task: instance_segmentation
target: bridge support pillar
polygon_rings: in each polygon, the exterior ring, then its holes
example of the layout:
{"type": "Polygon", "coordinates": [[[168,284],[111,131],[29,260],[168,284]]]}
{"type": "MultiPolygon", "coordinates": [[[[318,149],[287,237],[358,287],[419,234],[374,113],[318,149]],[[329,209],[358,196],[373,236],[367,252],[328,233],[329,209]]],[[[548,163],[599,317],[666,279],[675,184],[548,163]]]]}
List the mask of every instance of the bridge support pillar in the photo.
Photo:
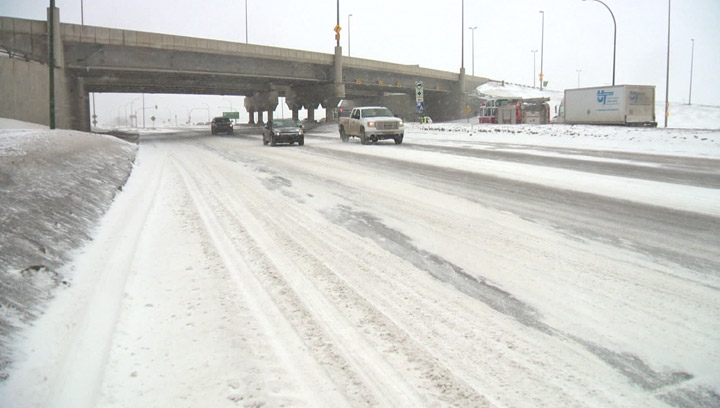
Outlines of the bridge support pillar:
{"type": "Polygon", "coordinates": [[[307,107],[308,114],[307,118],[308,122],[313,122],[315,121],[314,114],[315,109],[313,107],[309,107],[308,109],[307,107]]]}
{"type": "Polygon", "coordinates": [[[255,119],[254,117],[255,113],[255,109],[249,108],[251,109],[247,109],[249,116],[248,124],[253,125],[255,124],[255,119]]]}
{"type": "Polygon", "coordinates": [[[265,123],[263,119],[263,112],[264,111],[260,110],[257,112],[258,116],[257,124],[261,126],[263,126],[265,123]]]}
{"type": "Polygon", "coordinates": [[[273,118],[273,111],[271,110],[270,109],[267,113],[267,121],[268,123],[272,122],[273,118]]]}
{"type": "Polygon", "coordinates": [[[299,109],[297,108],[293,108],[292,111],[292,119],[296,121],[299,121],[299,109]]]}

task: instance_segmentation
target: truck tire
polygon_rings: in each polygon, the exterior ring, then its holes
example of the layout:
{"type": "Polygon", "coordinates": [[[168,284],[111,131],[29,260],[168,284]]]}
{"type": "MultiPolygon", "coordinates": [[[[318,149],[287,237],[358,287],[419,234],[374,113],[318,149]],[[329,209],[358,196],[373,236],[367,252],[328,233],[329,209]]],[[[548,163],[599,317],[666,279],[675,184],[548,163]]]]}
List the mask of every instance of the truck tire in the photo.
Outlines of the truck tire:
{"type": "Polygon", "coordinates": [[[340,131],[340,136],[343,143],[347,143],[349,139],[349,138],[346,133],[343,126],[343,128],[340,128],[339,133],[340,131]]]}
{"type": "Polygon", "coordinates": [[[276,143],[275,136],[271,136],[270,143],[271,146],[276,146],[276,143]]]}
{"type": "Polygon", "coordinates": [[[365,133],[365,129],[361,129],[360,136],[360,140],[362,145],[367,145],[369,142],[365,133]]]}
{"type": "Polygon", "coordinates": [[[398,144],[402,144],[403,140],[403,136],[398,136],[394,138],[394,140],[395,144],[400,145],[398,144]]]}

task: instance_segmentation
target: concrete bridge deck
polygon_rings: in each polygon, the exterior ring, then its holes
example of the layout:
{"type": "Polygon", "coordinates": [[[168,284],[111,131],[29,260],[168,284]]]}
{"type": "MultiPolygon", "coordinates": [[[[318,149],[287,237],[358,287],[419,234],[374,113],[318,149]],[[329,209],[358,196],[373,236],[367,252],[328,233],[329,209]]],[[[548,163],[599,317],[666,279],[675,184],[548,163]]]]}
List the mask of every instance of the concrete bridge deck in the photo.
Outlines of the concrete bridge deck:
{"type": "MultiPolygon", "coordinates": [[[[489,79],[408,65],[357,58],[343,57],[336,47],[335,55],[300,50],[225,41],[128,30],[60,23],[56,10],[56,66],[59,71],[62,105],[73,118],[70,125],[63,127],[89,128],[88,92],[114,92],[245,95],[248,112],[272,112],[277,105],[277,96],[284,96],[289,108],[294,111],[301,108],[314,109],[321,105],[328,109],[335,107],[340,99],[353,99],[370,102],[392,104],[406,114],[415,112],[415,81],[423,81],[428,114],[440,118],[461,117],[464,94],[489,79]],[[394,95],[392,101],[385,100],[388,94],[394,95]],[[399,93],[407,96],[398,98],[399,93]]],[[[19,65],[48,62],[48,22],[0,17],[0,50],[14,57],[11,63],[0,57],[0,78],[13,80],[16,85],[6,93],[20,98],[31,83],[48,79],[37,67],[17,69],[19,65]]],[[[0,113],[13,109],[0,101],[0,113]]]]}

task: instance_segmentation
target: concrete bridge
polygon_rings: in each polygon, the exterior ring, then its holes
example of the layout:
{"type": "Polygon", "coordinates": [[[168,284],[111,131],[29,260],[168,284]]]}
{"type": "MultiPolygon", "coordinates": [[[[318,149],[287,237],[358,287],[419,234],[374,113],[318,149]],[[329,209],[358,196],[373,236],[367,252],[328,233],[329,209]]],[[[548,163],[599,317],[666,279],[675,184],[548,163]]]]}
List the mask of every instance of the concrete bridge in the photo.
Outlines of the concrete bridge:
{"type": "MultiPolygon", "coordinates": [[[[240,43],[63,23],[59,23],[59,9],[54,9],[54,48],[57,127],[88,131],[90,127],[89,92],[243,95],[251,124],[271,118],[281,95],[296,119],[300,108],[307,108],[309,119],[313,119],[315,109],[324,106],[328,119],[341,99],[353,99],[356,103],[386,105],[403,117],[415,116],[415,83],[422,80],[427,115],[443,120],[465,117],[466,93],[489,79],[443,71],[357,58],[343,57],[341,47],[335,47],[334,54],[328,54],[240,43]]],[[[0,116],[48,124],[49,76],[49,26],[47,21],[40,21],[0,17],[0,55],[0,81],[0,116]]]]}

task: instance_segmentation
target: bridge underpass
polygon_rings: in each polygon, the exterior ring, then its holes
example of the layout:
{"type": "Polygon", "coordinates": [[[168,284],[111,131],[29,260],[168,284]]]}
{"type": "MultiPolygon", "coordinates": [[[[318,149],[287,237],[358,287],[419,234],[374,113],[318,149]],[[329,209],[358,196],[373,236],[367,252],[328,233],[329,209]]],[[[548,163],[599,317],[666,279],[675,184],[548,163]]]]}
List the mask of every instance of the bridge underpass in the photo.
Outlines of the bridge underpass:
{"type": "MultiPolygon", "coordinates": [[[[59,10],[55,9],[55,52],[57,127],[86,130],[90,128],[89,94],[94,92],[235,95],[245,96],[245,107],[253,123],[263,121],[263,114],[271,115],[278,103],[278,97],[283,97],[295,118],[299,109],[306,109],[311,120],[315,109],[323,107],[328,118],[341,99],[351,99],[359,102],[388,105],[401,116],[413,116],[415,112],[415,82],[423,81],[427,114],[442,121],[464,117],[467,93],[489,79],[407,65],[396,64],[357,58],[343,57],[341,47],[336,47],[334,55],[249,44],[71,24],[59,23],[59,10]]],[[[0,17],[0,50],[14,58],[0,58],[0,76],[3,95],[9,95],[0,102],[0,116],[48,124],[47,103],[48,97],[48,22],[0,17]]]]}

